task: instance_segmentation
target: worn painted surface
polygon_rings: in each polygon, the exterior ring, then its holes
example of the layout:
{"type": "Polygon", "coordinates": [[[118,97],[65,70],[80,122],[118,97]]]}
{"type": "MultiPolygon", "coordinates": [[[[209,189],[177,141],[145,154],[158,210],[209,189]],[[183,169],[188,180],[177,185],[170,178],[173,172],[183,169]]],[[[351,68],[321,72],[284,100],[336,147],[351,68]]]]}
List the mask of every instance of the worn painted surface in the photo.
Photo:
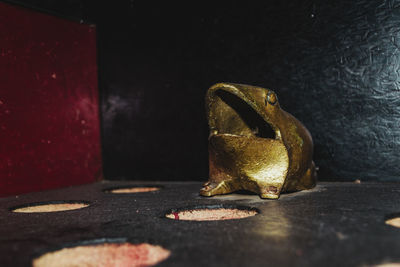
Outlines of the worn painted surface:
{"type": "Polygon", "coordinates": [[[149,243],[171,251],[170,257],[157,266],[318,266],[373,266],[384,263],[400,263],[400,229],[385,223],[386,219],[400,216],[400,183],[320,183],[312,190],[282,195],[278,201],[263,200],[257,195],[233,194],[211,198],[205,198],[198,195],[199,182],[166,182],[160,183],[144,182],[104,182],[69,188],[0,199],[0,266],[30,266],[32,260],[47,252],[82,245],[109,243],[128,243],[136,244],[149,243]],[[165,215],[175,211],[178,215],[181,210],[212,208],[255,208],[260,212],[256,215],[241,219],[205,221],[188,221],[166,218],[165,215]],[[45,202],[54,200],[77,200],[88,201],[91,205],[83,209],[46,213],[12,213],[8,208],[36,202],[45,202]],[[123,194],[111,194],[103,191],[118,186],[130,186],[162,186],[161,190],[143,193],[123,194]]]}
{"type": "Polygon", "coordinates": [[[16,194],[90,182],[99,179],[101,172],[101,165],[96,57],[95,28],[5,4],[0,2],[0,143],[0,196],[16,194]]]}

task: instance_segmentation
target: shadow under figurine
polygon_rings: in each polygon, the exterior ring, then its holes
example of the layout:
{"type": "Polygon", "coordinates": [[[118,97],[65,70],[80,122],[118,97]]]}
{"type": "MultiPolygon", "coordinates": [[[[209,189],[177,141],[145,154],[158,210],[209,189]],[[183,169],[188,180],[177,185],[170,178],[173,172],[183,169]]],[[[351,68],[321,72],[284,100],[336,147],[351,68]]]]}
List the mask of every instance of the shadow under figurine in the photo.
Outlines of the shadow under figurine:
{"type": "Polygon", "coordinates": [[[270,90],[254,86],[225,83],[219,83],[209,88],[206,97],[206,107],[210,130],[209,141],[209,181],[204,184],[199,194],[206,196],[230,193],[239,190],[247,190],[259,194],[261,198],[275,199],[279,198],[281,192],[291,192],[313,188],[316,183],[316,169],[312,160],[313,146],[311,135],[305,127],[293,116],[281,109],[276,94],[270,90]]]}

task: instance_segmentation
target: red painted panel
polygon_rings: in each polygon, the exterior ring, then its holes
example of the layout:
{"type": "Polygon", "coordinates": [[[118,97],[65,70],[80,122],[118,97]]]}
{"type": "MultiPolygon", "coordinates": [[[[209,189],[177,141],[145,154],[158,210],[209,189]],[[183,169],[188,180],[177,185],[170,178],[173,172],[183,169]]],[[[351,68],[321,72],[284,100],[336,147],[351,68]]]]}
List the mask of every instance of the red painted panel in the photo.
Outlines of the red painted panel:
{"type": "Polygon", "coordinates": [[[101,153],[100,145],[96,55],[96,28],[6,4],[0,2],[0,196],[17,194],[91,182],[99,179],[101,175],[101,153]]]}

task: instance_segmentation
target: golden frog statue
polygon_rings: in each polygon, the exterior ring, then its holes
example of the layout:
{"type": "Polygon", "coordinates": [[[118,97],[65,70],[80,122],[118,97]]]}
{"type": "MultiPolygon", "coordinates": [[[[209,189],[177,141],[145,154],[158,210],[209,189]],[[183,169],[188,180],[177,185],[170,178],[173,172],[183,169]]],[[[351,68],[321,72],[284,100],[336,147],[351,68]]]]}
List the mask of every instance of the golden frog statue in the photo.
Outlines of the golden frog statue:
{"type": "Polygon", "coordinates": [[[226,83],[219,83],[209,88],[206,97],[206,107],[210,131],[209,140],[209,180],[200,191],[200,195],[207,196],[230,193],[239,190],[247,190],[259,194],[261,198],[275,199],[279,198],[281,192],[290,192],[313,188],[316,183],[316,169],[312,159],[313,149],[313,144],[311,136],[305,126],[290,114],[281,109],[276,95],[273,91],[255,86],[226,83]]]}

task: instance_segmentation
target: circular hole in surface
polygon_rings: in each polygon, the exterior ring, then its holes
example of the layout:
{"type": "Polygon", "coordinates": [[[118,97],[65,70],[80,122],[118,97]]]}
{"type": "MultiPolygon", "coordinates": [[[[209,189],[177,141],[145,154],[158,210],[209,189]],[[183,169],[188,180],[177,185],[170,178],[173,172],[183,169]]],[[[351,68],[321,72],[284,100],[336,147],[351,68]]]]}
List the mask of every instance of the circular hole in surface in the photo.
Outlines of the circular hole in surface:
{"type": "Polygon", "coordinates": [[[400,217],[393,217],[395,218],[390,218],[385,221],[386,224],[396,227],[400,228],[400,217]]]}
{"type": "Polygon", "coordinates": [[[62,267],[83,266],[90,267],[101,266],[106,267],[111,266],[128,267],[137,267],[152,266],[164,260],[169,257],[170,251],[158,246],[151,245],[146,243],[141,244],[119,243],[105,243],[97,245],[89,245],[66,248],[56,251],[47,253],[33,260],[33,267],[46,267],[50,266],[55,267],[62,267]]]}
{"type": "Polygon", "coordinates": [[[385,264],[374,265],[373,267],[400,267],[400,263],[383,263],[385,264]]]}
{"type": "Polygon", "coordinates": [[[73,210],[84,208],[89,206],[89,203],[81,202],[49,202],[45,203],[34,203],[18,207],[12,209],[12,212],[21,213],[32,213],[51,212],[55,212],[73,210]]]}
{"type": "Polygon", "coordinates": [[[107,189],[106,188],[105,192],[110,193],[120,194],[133,193],[138,193],[151,192],[160,190],[160,187],[158,186],[135,186],[133,187],[123,187],[107,189]]]}
{"type": "Polygon", "coordinates": [[[202,221],[230,220],[235,219],[240,219],[249,217],[254,216],[258,214],[257,210],[253,208],[241,207],[232,207],[219,205],[217,206],[211,206],[192,208],[188,208],[176,210],[172,210],[165,215],[166,218],[177,220],[202,221]]]}

